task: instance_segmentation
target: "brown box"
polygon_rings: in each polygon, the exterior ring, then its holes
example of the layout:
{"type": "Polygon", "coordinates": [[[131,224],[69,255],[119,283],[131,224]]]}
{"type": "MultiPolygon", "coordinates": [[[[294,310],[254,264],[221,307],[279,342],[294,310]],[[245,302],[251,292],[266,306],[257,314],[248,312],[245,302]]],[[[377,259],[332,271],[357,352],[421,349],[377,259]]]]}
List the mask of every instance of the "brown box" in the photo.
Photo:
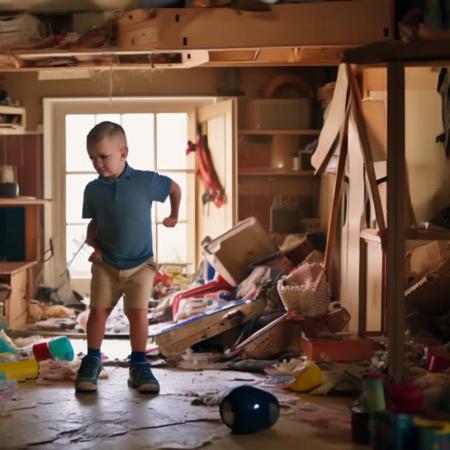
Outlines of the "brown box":
{"type": "Polygon", "coordinates": [[[352,339],[309,339],[300,338],[300,346],[307,358],[313,361],[350,361],[367,360],[371,359],[373,352],[373,341],[369,339],[362,339],[358,338],[352,339]]]}

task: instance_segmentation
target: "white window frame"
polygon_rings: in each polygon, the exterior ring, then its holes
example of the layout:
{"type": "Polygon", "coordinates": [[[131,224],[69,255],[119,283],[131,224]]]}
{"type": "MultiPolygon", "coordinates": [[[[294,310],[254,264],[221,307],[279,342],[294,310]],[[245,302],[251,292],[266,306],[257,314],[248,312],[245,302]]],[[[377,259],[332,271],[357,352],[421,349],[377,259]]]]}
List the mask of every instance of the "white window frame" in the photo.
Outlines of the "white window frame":
{"type": "MultiPolygon", "coordinates": [[[[146,113],[183,112],[188,114],[188,139],[194,140],[196,129],[196,107],[217,101],[215,97],[122,97],[118,98],[47,98],[43,99],[44,119],[44,150],[43,167],[44,181],[43,185],[44,197],[51,200],[44,208],[44,239],[47,244],[52,237],[54,246],[54,256],[44,268],[44,282],[51,286],[57,286],[63,281],[60,276],[65,276],[66,226],[65,213],[66,209],[65,198],[66,161],[65,124],[65,118],[67,114],[107,114],[146,113]]],[[[188,187],[188,193],[184,193],[187,201],[186,208],[186,218],[189,230],[187,235],[195,237],[196,215],[196,206],[195,177],[192,177],[188,187]]],[[[88,293],[89,285],[85,279],[72,280],[72,287],[83,293],[88,293]]],[[[188,260],[197,265],[195,258],[196,244],[194,238],[188,242],[188,260]]],[[[189,158],[187,172],[193,173],[195,169],[195,163],[194,158],[189,158]]]]}

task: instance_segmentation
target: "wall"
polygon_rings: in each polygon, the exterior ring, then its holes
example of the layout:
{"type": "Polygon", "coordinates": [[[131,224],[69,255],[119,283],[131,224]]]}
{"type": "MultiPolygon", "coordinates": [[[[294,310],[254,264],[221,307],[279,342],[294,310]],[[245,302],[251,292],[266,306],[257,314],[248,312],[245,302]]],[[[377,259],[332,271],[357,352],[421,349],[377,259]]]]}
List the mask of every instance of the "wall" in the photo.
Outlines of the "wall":
{"type": "MultiPolygon", "coordinates": [[[[327,76],[327,71],[323,69],[303,68],[279,69],[275,68],[244,68],[240,69],[210,68],[194,68],[192,69],[158,69],[116,70],[90,71],[91,79],[74,79],[39,81],[37,72],[4,73],[0,77],[0,86],[6,89],[11,97],[21,100],[27,111],[27,129],[34,130],[42,121],[42,98],[47,97],[79,97],[98,96],[102,97],[119,96],[148,96],[159,95],[163,96],[212,95],[237,95],[243,100],[260,96],[262,88],[276,74],[281,72],[290,73],[301,73],[311,84],[314,90],[320,85],[324,83],[327,76]]],[[[315,126],[320,126],[320,111],[314,110],[313,115],[315,126]]],[[[242,103],[240,100],[238,110],[238,117],[243,116],[242,103]]]]}
{"type": "Polygon", "coordinates": [[[406,97],[405,101],[406,137],[406,152],[410,191],[417,221],[429,221],[438,211],[450,205],[450,158],[446,159],[443,145],[435,142],[435,137],[443,131],[441,115],[441,98],[436,90],[438,71],[427,68],[408,68],[406,72],[406,97]]]}

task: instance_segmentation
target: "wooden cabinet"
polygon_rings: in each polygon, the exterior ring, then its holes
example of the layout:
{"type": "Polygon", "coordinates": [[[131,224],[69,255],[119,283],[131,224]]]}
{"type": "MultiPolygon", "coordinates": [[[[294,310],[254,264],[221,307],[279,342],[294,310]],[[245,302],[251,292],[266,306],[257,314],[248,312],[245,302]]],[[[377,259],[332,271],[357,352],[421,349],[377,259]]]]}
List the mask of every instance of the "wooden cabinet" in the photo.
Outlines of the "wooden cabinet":
{"type": "MultiPolygon", "coordinates": [[[[13,208],[16,209],[22,209],[24,212],[23,227],[18,227],[17,232],[22,234],[24,253],[24,261],[0,261],[0,282],[10,285],[11,289],[11,295],[6,301],[5,308],[5,312],[8,328],[13,329],[17,329],[23,327],[27,321],[28,299],[33,298],[35,287],[35,269],[41,257],[41,238],[40,240],[41,209],[44,204],[43,200],[27,197],[10,198],[0,198],[0,210],[13,208]]],[[[10,227],[14,224],[5,224],[10,227]]]]}
{"type": "Polygon", "coordinates": [[[238,216],[240,221],[250,216],[256,216],[267,232],[298,232],[305,231],[305,224],[302,220],[317,217],[317,212],[320,177],[315,177],[309,163],[310,152],[305,149],[306,145],[317,137],[320,130],[312,129],[299,130],[279,129],[240,129],[238,133],[238,216]],[[283,204],[287,205],[287,209],[289,218],[285,221],[281,218],[277,219],[274,215],[274,209],[283,204]]]}

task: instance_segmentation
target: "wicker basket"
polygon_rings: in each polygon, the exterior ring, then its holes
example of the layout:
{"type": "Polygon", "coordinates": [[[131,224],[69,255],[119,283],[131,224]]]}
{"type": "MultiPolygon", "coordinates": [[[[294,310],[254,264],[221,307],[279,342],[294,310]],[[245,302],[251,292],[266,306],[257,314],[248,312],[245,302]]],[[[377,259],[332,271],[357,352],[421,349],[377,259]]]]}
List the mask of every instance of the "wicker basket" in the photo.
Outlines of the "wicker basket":
{"type": "Polygon", "coordinates": [[[289,345],[291,337],[291,322],[287,313],[276,319],[250,336],[234,348],[235,353],[239,353],[244,357],[254,359],[265,359],[283,353],[289,345]]]}
{"type": "Polygon", "coordinates": [[[278,281],[277,286],[278,292],[287,311],[297,311],[302,313],[308,317],[317,317],[327,313],[330,300],[330,287],[326,279],[325,273],[322,265],[317,263],[311,264],[306,263],[301,265],[292,272],[286,277],[278,281]]]}

